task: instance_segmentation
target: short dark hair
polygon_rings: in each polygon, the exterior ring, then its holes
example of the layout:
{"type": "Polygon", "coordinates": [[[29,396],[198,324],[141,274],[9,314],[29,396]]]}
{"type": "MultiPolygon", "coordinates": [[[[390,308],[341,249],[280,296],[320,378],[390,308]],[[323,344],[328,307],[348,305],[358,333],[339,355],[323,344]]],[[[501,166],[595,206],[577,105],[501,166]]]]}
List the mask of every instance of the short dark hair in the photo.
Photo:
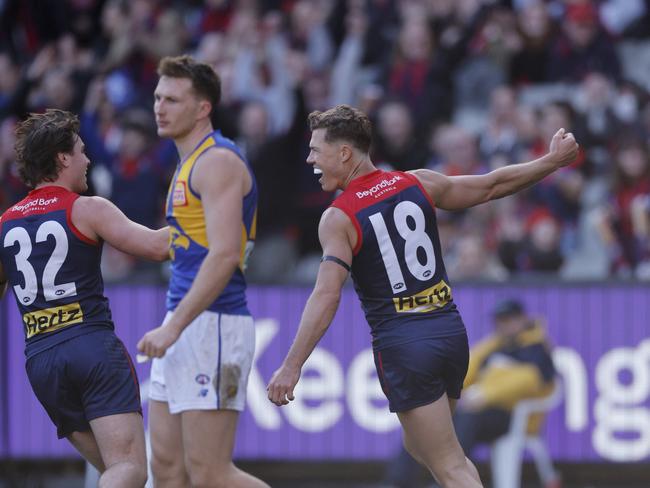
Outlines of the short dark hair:
{"type": "Polygon", "coordinates": [[[78,117],[72,113],[57,109],[48,109],[43,113],[32,113],[23,121],[17,125],[15,147],[19,177],[28,187],[34,187],[44,181],[52,182],[56,180],[61,170],[61,164],[56,156],[60,153],[72,154],[78,136],[80,125],[78,117]]]}
{"type": "Polygon", "coordinates": [[[371,123],[367,116],[361,111],[348,105],[338,105],[324,112],[318,111],[311,112],[308,117],[310,128],[313,131],[317,129],[326,129],[325,140],[328,142],[343,140],[350,142],[358,149],[365,153],[369,152],[372,139],[372,134],[371,123]]]}
{"type": "Polygon", "coordinates": [[[212,112],[220,102],[221,94],[221,81],[218,75],[210,65],[196,61],[195,59],[188,55],[184,55],[173,57],[165,57],[160,60],[157,71],[159,76],[166,76],[174,78],[186,78],[190,80],[194,90],[200,98],[206,99],[212,104],[212,112]]]}
{"type": "Polygon", "coordinates": [[[505,299],[497,304],[493,310],[493,317],[498,320],[514,316],[519,316],[525,314],[525,309],[522,303],[515,299],[505,299]]]}

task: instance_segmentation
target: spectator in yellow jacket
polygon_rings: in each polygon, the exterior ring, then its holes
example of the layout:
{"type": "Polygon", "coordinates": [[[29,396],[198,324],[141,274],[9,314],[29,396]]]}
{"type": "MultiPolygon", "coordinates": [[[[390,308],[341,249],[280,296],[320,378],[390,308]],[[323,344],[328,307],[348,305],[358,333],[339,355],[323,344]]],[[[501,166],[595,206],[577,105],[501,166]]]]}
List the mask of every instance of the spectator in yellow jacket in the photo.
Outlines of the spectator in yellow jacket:
{"type": "MultiPolygon", "coordinates": [[[[464,391],[454,416],[454,423],[459,440],[467,454],[477,443],[493,441],[508,431],[512,408],[522,400],[542,397],[552,393],[555,374],[550,348],[541,323],[529,317],[520,302],[513,300],[506,300],[497,305],[493,313],[495,327],[494,334],[486,338],[471,349],[469,366],[464,385],[464,391]]],[[[528,429],[531,434],[538,430],[542,419],[541,415],[534,415],[530,420],[528,429]]]]}

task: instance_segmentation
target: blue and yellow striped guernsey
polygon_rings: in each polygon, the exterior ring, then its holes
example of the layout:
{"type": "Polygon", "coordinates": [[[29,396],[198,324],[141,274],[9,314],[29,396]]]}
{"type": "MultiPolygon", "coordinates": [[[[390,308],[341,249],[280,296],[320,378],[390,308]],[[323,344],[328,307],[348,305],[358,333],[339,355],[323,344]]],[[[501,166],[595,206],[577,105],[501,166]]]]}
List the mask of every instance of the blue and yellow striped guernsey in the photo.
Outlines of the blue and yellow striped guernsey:
{"type": "Polygon", "coordinates": [[[244,274],[247,259],[253,247],[256,233],[257,203],[257,189],[254,175],[248,162],[234,142],[222,136],[219,131],[215,131],[204,138],[184,161],[179,163],[169,189],[166,208],[166,216],[170,231],[171,276],[167,297],[167,309],[173,311],[188,291],[208,251],[208,244],[204,214],[200,196],[192,187],[192,173],[199,156],[211,148],[225,148],[232,151],[245,162],[252,179],[252,188],[243,199],[241,258],[239,266],[221,294],[207,309],[214,312],[239,315],[249,314],[245,293],[246,285],[244,274]]]}

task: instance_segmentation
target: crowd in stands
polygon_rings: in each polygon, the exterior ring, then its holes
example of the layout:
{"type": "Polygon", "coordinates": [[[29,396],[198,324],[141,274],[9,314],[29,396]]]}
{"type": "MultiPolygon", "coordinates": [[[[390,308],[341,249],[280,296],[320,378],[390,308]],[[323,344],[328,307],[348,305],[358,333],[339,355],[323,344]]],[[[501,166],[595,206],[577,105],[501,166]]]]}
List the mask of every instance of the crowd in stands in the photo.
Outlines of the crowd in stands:
{"type": "MultiPolygon", "coordinates": [[[[312,282],[320,254],[316,230],[319,217],[335,195],[323,193],[306,160],[309,137],[306,114],[344,102],[362,108],[374,121],[373,161],[383,168],[406,170],[427,167],[449,175],[476,174],[544,155],[552,134],[561,127],[573,132],[582,148],[578,160],[525,192],[462,212],[437,212],[447,266],[451,280],[493,280],[538,275],[575,279],[650,278],[650,0],[1,0],[0,5],[0,211],[27,193],[15,174],[13,146],[15,123],[28,113],[52,107],[74,111],[81,117],[81,134],[92,162],[91,192],[110,198],[131,218],[150,227],[163,226],[165,191],[179,158],[171,142],[158,139],[152,112],[157,62],[163,56],[189,53],[214,67],[223,81],[222,103],[216,111],[214,124],[243,148],[254,169],[259,187],[258,242],[249,267],[250,277],[259,283],[312,282]]],[[[136,279],[159,272],[107,248],[104,259],[107,279],[136,279]]]]}

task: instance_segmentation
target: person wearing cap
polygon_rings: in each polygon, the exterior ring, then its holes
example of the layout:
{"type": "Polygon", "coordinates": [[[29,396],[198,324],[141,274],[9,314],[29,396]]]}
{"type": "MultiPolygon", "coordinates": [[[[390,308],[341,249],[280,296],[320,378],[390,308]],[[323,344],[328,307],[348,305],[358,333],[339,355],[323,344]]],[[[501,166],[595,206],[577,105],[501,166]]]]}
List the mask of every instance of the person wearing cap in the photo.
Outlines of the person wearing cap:
{"type": "Polygon", "coordinates": [[[547,81],[572,83],[582,81],[589,73],[598,72],[611,79],[618,80],[621,76],[621,63],[612,39],[602,27],[597,6],[590,0],[580,2],[570,3],[566,7],[558,36],[552,44],[546,68],[547,81]]]}
{"type": "MultiPolygon", "coordinates": [[[[556,374],[551,355],[551,350],[542,324],[528,315],[520,301],[509,299],[498,303],[493,311],[494,333],[471,348],[468,371],[464,384],[465,390],[455,415],[454,422],[459,440],[466,452],[470,452],[475,445],[482,442],[492,442],[507,432],[509,427],[511,412],[515,405],[522,400],[547,396],[553,389],[554,379],[556,374]]],[[[542,415],[534,415],[528,426],[528,432],[536,432],[541,425],[542,415]]]]}

